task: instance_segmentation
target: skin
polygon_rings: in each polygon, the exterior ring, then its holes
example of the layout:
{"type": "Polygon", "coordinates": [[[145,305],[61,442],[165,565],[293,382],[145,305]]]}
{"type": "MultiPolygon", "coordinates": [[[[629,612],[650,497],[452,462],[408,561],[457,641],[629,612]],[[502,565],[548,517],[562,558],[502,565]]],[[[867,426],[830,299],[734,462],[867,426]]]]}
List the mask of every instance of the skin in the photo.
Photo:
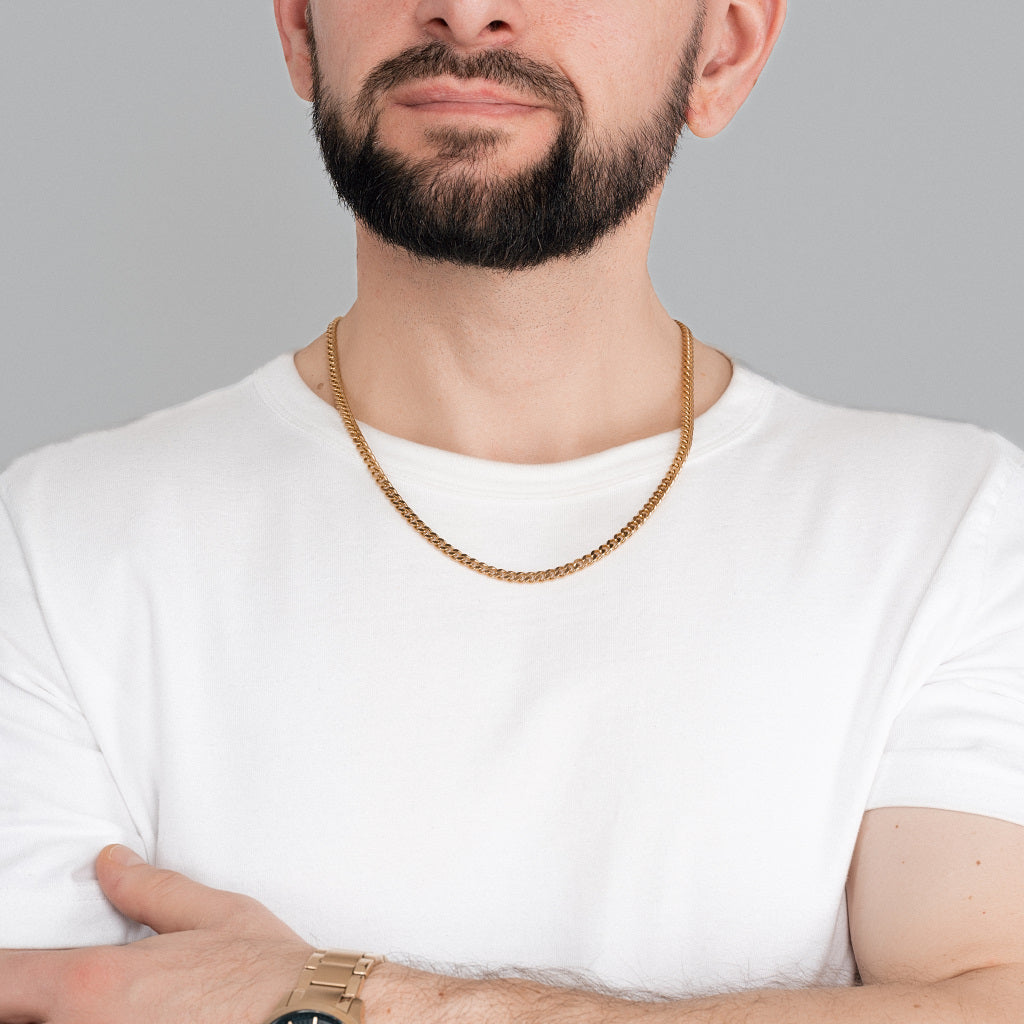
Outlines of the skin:
{"type": "MultiPolygon", "coordinates": [[[[646,277],[646,259],[657,196],[588,257],[513,275],[419,264],[359,231],[359,297],[341,332],[342,368],[357,417],[399,436],[480,457],[528,462],[571,458],[677,427],[678,333],[646,277]]],[[[828,1024],[832,1022],[1018,1023],[1024,1012],[1024,829],[1006,822],[949,811],[891,807],[866,814],[847,885],[851,933],[863,988],[750,992],[710,999],[639,1003],[515,979],[455,980],[389,963],[377,967],[364,986],[366,1024],[598,1024],[613,1015],[629,1024],[656,1017],[688,1024],[828,1024]]],[[[0,1023],[109,1024],[263,1022],[293,983],[312,948],[262,906],[243,896],[221,892],[130,858],[124,848],[107,848],[96,861],[97,878],[113,905],[160,934],[124,948],[0,952],[0,1023]]],[[[320,0],[313,5],[323,68],[335,95],[350,98],[374,63],[426,38],[443,38],[460,47],[510,46],[562,68],[582,94],[595,137],[651,109],[666,83],[663,70],[694,18],[693,0],[320,0]]],[[[710,136],[727,124],[755,83],[782,24],[784,0],[709,0],[700,78],[687,119],[695,135],[710,136]]],[[[422,155],[438,144],[436,125],[499,125],[505,139],[489,156],[493,167],[511,170],[542,152],[554,126],[545,109],[487,111],[474,101],[465,109],[389,109],[383,122],[389,144],[422,155]]],[[[304,0],[275,0],[282,42],[295,89],[308,99],[310,83],[304,0]]],[[[697,412],[708,409],[729,382],[729,361],[709,348],[697,346],[697,412]]],[[[327,394],[323,338],[298,354],[296,364],[311,389],[327,394]]]]}
{"type": "MultiPolygon", "coordinates": [[[[570,459],[679,427],[679,331],[653,291],[646,264],[659,192],[630,220],[583,259],[557,261],[517,274],[423,264],[358,228],[358,298],[339,331],[340,367],[356,418],[390,433],[440,448],[502,461],[544,462],[570,459]]],[[[564,72],[582,96],[595,146],[624,122],[634,122],[657,109],[694,20],[697,0],[657,0],[627,5],[612,1],[556,3],[522,0],[321,2],[312,4],[322,76],[333,97],[351,101],[365,77],[381,60],[433,38],[467,49],[505,45],[564,72]]],[[[688,118],[695,134],[713,134],[728,122],[757,78],[782,23],[783,3],[711,4],[701,78],[688,118]]],[[[499,114],[486,114],[470,102],[466,112],[413,110],[397,98],[381,115],[381,141],[411,157],[437,156],[439,143],[429,129],[445,125],[498,127],[506,136],[481,165],[456,168],[471,173],[511,172],[539,159],[554,138],[558,120],[541,104],[499,114]]],[[[293,87],[305,99],[312,95],[304,0],[279,0],[275,7],[293,87]]],[[[696,354],[696,412],[708,409],[727,386],[732,367],[722,354],[698,343],[696,354]]],[[[323,338],[296,359],[300,373],[314,391],[327,397],[323,338]]]]}

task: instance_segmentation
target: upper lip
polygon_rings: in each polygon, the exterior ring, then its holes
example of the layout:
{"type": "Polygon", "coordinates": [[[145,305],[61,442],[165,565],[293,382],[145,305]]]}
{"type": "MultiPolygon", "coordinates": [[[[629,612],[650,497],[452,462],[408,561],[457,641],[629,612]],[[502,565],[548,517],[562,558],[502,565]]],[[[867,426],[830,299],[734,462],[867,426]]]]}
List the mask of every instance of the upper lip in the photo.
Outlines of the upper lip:
{"type": "Polygon", "coordinates": [[[456,81],[433,81],[414,82],[400,87],[393,94],[394,101],[401,105],[413,106],[436,103],[510,104],[524,106],[540,106],[537,100],[512,92],[493,83],[482,80],[456,81]]]}

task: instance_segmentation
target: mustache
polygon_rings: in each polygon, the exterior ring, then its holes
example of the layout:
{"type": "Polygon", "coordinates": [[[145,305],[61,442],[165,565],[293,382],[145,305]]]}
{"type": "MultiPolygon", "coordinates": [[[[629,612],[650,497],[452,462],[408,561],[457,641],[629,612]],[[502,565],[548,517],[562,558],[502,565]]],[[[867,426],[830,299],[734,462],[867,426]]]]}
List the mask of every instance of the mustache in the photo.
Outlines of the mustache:
{"type": "Polygon", "coordinates": [[[433,41],[409,49],[378,64],[366,78],[355,105],[356,115],[365,120],[371,119],[381,98],[390,90],[412,81],[447,76],[465,80],[483,79],[542,98],[576,117],[582,115],[583,104],[578,92],[566,76],[556,69],[509,50],[491,49],[467,54],[459,53],[443,41],[433,41]]]}

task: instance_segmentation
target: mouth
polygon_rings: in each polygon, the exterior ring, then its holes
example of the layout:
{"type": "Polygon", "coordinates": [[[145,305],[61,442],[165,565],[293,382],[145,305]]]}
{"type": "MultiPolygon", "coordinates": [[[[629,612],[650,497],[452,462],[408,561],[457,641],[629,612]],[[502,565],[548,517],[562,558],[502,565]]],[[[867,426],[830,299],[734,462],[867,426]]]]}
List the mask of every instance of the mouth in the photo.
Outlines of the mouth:
{"type": "Polygon", "coordinates": [[[455,116],[507,117],[531,113],[544,109],[548,106],[484,80],[472,80],[465,82],[442,82],[433,81],[411,83],[394,91],[392,98],[393,102],[416,113],[455,116]]]}

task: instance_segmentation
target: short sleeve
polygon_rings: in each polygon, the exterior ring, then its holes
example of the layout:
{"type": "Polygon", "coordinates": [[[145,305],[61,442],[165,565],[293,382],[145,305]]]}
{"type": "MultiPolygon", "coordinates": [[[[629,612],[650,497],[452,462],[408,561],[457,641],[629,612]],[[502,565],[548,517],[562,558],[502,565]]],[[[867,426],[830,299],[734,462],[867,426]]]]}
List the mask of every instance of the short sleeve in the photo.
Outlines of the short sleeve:
{"type": "Polygon", "coordinates": [[[141,850],[140,839],[88,723],[74,699],[46,625],[27,560],[5,504],[0,504],[0,805],[0,948],[51,948],[126,942],[140,934],[140,929],[123,918],[106,901],[94,877],[93,862],[101,847],[112,842],[123,842],[141,850]]]}
{"type": "Polygon", "coordinates": [[[988,497],[984,532],[975,547],[977,587],[964,585],[974,604],[963,628],[956,631],[952,649],[929,679],[909,696],[893,725],[868,803],[869,808],[892,806],[930,807],[978,814],[1024,824],[1024,454],[1006,445],[1010,455],[988,497]]]}

